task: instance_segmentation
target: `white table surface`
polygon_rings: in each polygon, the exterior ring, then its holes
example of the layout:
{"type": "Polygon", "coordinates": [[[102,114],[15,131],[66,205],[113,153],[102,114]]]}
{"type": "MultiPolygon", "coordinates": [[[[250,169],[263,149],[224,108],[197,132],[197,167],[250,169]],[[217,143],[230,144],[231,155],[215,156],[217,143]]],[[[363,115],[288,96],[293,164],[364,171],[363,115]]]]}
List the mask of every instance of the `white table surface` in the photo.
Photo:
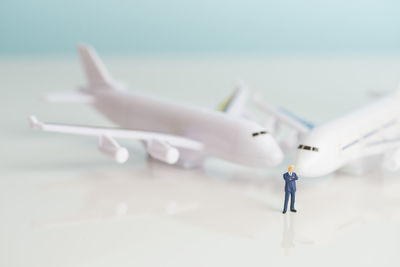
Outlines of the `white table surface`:
{"type": "MultiPolygon", "coordinates": [[[[48,91],[68,91],[84,80],[76,58],[38,58],[0,59],[1,124],[0,141],[0,266],[277,266],[285,265],[302,266],[399,266],[400,214],[400,178],[398,173],[368,172],[362,175],[335,174],[327,177],[309,179],[300,177],[296,202],[297,214],[281,214],[284,194],[282,174],[291,161],[292,155],[288,156],[283,164],[273,169],[260,170],[247,168],[212,159],[199,169],[185,170],[147,159],[144,149],[138,143],[122,143],[130,148],[131,157],[125,165],[117,165],[97,151],[96,140],[87,137],[67,136],[34,131],[28,128],[27,115],[34,114],[46,121],[102,125],[110,124],[88,106],[72,104],[48,104],[36,100],[40,93],[48,91]]],[[[183,58],[165,57],[160,59],[136,58],[105,58],[114,77],[119,78],[134,89],[193,104],[213,108],[230,93],[232,86],[237,79],[245,80],[251,89],[261,91],[271,101],[282,105],[317,123],[341,114],[370,101],[366,95],[367,90],[392,91],[400,79],[400,57],[388,55],[363,57],[297,57],[223,58],[201,57],[183,58]]]]}

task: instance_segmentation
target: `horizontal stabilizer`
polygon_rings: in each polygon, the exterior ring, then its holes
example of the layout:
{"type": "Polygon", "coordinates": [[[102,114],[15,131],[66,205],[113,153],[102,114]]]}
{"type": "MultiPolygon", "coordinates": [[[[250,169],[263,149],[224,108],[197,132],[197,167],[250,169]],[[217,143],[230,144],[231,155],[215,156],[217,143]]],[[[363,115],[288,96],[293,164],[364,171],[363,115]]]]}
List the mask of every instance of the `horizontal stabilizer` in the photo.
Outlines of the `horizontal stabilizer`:
{"type": "Polygon", "coordinates": [[[41,99],[47,102],[56,103],[77,103],[90,104],[94,102],[94,97],[92,96],[81,93],[75,92],[59,92],[57,93],[46,93],[41,95],[41,99]]]}
{"type": "Polygon", "coordinates": [[[260,94],[256,94],[253,99],[256,106],[263,111],[271,115],[280,121],[286,124],[290,127],[298,131],[299,133],[304,134],[308,133],[314,126],[313,124],[308,121],[303,119],[296,115],[283,108],[276,107],[268,103],[260,94]]]}

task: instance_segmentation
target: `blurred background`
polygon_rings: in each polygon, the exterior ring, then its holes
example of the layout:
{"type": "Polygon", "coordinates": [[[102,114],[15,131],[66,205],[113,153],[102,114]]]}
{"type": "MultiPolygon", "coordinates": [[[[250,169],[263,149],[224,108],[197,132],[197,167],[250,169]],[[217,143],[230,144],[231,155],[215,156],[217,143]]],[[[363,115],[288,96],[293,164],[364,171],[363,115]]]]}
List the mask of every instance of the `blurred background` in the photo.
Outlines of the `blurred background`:
{"type": "Polygon", "coordinates": [[[36,54],[69,54],[76,42],[83,41],[94,44],[99,50],[109,54],[214,54],[236,54],[293,53],[297,54],[322,52],[327,53],[383,53],[398,52],[400,43],[399,27],[400,21],[398,14],[400,2],[392,0],[376,1],[372,0],[362,1],[329,0],[325,1],[312,0],[296,1],[227,0],[217,1],[208,0],[200,1],[170,0],[136,1],[75,0],[67,1],[39,0],[35,1],[17,0],[1,0],[0,5],[0,31],[1,35],[0,54],[5,55],[36,54]]]}
{"type": "Polygon", "coordinates": [[[283,185],[281,175],[294,156],[290,152],[281,166],[271,169],[256,170],[212,159],[199,169],[184,170],[147,159],[146,152],[139,143],[122,143],[130,149],[131,157],[125,165],[118,165],[99,154],[95,139],[38,132],[28,129],[27,116],[32,113],[45,121],[107,126],[111,124],[87,105],[47,104],[39,100],[42,93],[73,90],[85,81],[75,49],[77,43],[84,42],[96,48],[114,78],[122,81],[131,89],[186,103],[214,109],[229,95],[237,81],[244,81],[252,92],[260,92],[272,103],[280,105],[317,124],[328,120],[374,100],[369,92],[387,93],[395,90],[400,79],[400,2],[392,0],[261,1],[251,0],[192,1],[188,0],[153,1],[55,0],[0,0],[0,171],[0,266],[261,266],[272,265],[329,266],[359,264],[366,266],[398,266],[399,185],[398,174],[377,172],[356,176],[341,173],[310,180],[302,179],[298,182],[297,205],[298,213],[282,217],[283,185]]]}
{"type": "MultiPolygon", "coordinates": [[[[336,106],[326,106],[326,98],[335,98],[339,93],[347,95],[342,101],[344,111],[364,102],[365,91],[374,90],[390,91],[395,88],[399,79],[398,63],[400,44],[400,18],[397,14],[400,2],[387,0],[381,1],[307,0],[299,2],[291,1],[260,1],[256,0],[212,1],[186,1],[182,0],[162,1],[103,1],[88,0],[54,1],[48,0],[26,1],[0,0],[0,59],[2,63],[3,84],[7,76],[15,85],[14,68],[21,72],[28,58],[36,66],[28,73],[41,80],[40,89],[45,89],[45,83],[51,81],[50,77],[39,72],[35,60],[56,71],[54,60],[63,60],[67,67],[51,74],[54,82],[51,86],[53,91],[63,86],[71,88],[82,78],[75,52],[76,43],[83,42],[93,45],[104,58],[116,79],[123,79],[131,87],[141,88],[151,92],[164,93],[174,98],[191,94],[206,87],[216,93],[203,99],[199,96],[192,100],[197,104],[214,106],[229,93],[228,88],[242,79],[252,90],[265,92],[272,101],[287,101],[288,106],[296,105],[297,99],[305,94],[313,95],[316,107],[327,111],[317,114],[306,105],[300,106],[300,113],[319,121],[337,116],[336,106]],[[19,61],[25,60],[23,66],[14,65],[19,61]],[[65,85],[61,83],[62,78],[70,82],[65,85]],[[349,90],[355,94],[348,94],[349,90]]],[[[9,91],[10,84],[0,89],[9,91]]],[[[27,78],[23,80],[33,83],[27,78]]]]}

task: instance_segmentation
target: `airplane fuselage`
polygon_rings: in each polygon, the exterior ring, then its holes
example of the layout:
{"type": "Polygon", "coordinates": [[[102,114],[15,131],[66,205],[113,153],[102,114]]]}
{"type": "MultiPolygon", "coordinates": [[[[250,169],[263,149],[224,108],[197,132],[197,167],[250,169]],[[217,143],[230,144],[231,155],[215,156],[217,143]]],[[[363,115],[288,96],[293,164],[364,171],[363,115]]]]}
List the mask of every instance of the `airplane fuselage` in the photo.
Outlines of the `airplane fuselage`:
{"type": "Polygon", "coordinates": [[[89,90],[85,92],[95,97],[94,107],[111,121],[122,128],[171,134],[190,138],[204,143],[204,150],[200,152],[181,151],[181,153],[197,153],[194,158],[209,156],[217,157],[229,161],[253,167],[270,167],[281,163],[283,155],[277,143],[270,134],[255,136],[251,134],[265,130],[259,124],[241,117],[228,115],[221,112],[168,101],[134,92],[115,90],[89,90]]]}
{"type": "Polygon", "coordinates": [[[320,176],[325,175],[357,159],[390,151],[400,145],[400,97],[397,95],[381,99],[370,105],[324,124],[313,129],[301,141],[299,147],[296,153],[295,165],[298,173],[305,176],[320,176]]]}

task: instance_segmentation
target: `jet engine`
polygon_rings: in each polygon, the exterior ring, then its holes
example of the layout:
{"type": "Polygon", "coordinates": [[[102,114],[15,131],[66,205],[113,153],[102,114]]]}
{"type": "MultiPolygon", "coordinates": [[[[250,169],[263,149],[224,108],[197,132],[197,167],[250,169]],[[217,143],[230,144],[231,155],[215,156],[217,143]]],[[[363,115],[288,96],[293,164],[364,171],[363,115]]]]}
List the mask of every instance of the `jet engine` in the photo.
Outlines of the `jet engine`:
{"type": "Polygon", "coordinates": [[[99,137],[98,142],[98,147],[101,152],[107,156],[111,158],[118,163],[125,163],[129,157],[129,153],[126,148],[120,146],[112,137],[103,135],[99,137]]]}
{"type": "Polygon", "coordinates": [[[147,142],[147,150],[150,155],[154,158],[167,163],[170,164],[174,164],[178,161],[179,157],[179,150],[169,145],[168,143],[155,140],[152,140],[147,142]]]}

